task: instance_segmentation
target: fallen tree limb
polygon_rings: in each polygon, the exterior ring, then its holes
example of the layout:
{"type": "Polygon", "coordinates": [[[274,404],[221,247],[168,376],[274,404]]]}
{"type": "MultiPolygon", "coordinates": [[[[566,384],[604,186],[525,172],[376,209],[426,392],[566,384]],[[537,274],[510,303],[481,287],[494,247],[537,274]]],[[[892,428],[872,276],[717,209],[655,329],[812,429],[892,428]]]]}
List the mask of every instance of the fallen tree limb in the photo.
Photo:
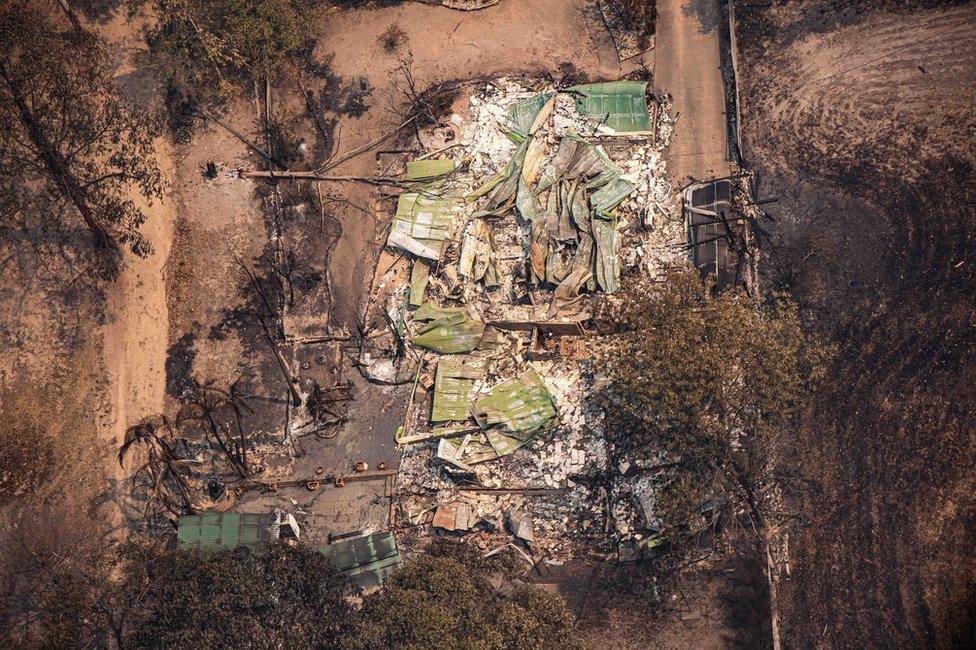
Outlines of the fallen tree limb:
{"type": "Polygon", "coordinates": [[[249,140],[241,133],[232,127],[216,115],[208,113],[200,113],[203,117],[212,120],[225,129],[254,151],[279,167],[283,170],[287,169],[287,166],[272,155],[249,140]]]}
{"type": "Polygon", "coordinates": [[[331,160],[318,169],[318,172],[323,173],[338,166],[344,162],[365,152],[377,146],[410,125],[419,117],[415,115],[403,122],[393,130],[361,146],[343,154],[331,160]]]}
{"type": "Polygon", "coordinates": [[[361,182],[381,186],[404,186],[409,185],[401,179],[390,177],[379,177],[344,175],[325,175],[318,171],[276,171],[254,170],[238,170],[239,176],[243,178],[297,179],[304,180],[346,182],[361,182]]]}

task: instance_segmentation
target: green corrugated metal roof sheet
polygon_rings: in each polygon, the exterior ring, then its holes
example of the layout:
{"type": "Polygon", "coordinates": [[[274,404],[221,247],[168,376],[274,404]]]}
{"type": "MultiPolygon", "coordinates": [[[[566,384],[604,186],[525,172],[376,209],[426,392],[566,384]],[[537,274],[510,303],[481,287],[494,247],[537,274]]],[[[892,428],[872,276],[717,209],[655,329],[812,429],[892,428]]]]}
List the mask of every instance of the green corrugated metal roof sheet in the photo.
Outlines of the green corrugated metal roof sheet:
{"type": "Polygon", "coordinates": [[[257,548],[265,546],[279,537],[280,527],[278,514],[219,513],[209,512],[198,515],[189,515],[181,517],[178,522],[177,542],[179,548],[193,548],[208,549],[231,548],[242,546],[257,548]]]}
{"type": "Polygon", "coordinates": [[[424,321],[435,320],[455,314],[465,314],[464,308],[458,307],[441,307],[431,302],[426,302],[412,314],[413,321],[424,321]]]}
{"type": "Polygon", "coordinates": [[[557,413],[554,399],[536,372],[530,368],[516,379],[510,379],[495,386],[488,393],[477,400],[474,409],[475,416],[481,426],[486,429],[498,424],[510,435],[524,439],[549,426],[555,421],[557,413]]]}
{"type": "Polygon", "coordinates": [[[455,162],[451,159],[427,159],[423,160],[410,161],[406,165],[406,172],[405,176],[407,180],[415,181],[435,179],[445,176],[455,170],[455,162]]]}
{"type": "Polygon", "coordinates": [[[522,169],[531,139],[525,139],[516,149],[512,157],[503,168],[484,184],[465,197],[465,201],[472,202],[482,196],[491,192],[487,205],[489,211],[498,207],[514,195],[518,187],[522,169]]]}
{"type": "Polygon", "coordinates": [[[470,419],[470,410],[476,390],[476,382],[483,377],[483,368],[478,365],[468,364],[461,360],[448,357],[439,359],[436,371],[432,409],[431,422],[464,421],[470,419]]]}
{"type": "Polygon", "coordinates": [[[651,130],[650,118],[645,97],[647,82],[615,81],[574,86],[567,89],[584,95],[576,98],[576,108],[580,114],[599,121],[618,132],[645,132],[651,130]]]}
{"type": "Polygon", "coordinates": [[[421,194],[412,192],[401,194],[398,198],[398,204],[392,227],[397,230],[416,239],[440,241],[446,238],[454,220],[454,207],[452,202],[445,198],[425,196],[421,194]]]}
{"type": "Polygon", "coordinates": [[[336,543],[319,548],[318,551],[335,564],[337,568],[361,587],[376,586],[383,583],[389,574],[403,563],[392,532],[387,531],[336,543]]]}
{"type": "Polygon", "coordinates": [[[597,283],[605,293],[615,293],[619,288],[620,271],[617,256],[617,250],[618,244],[615,220],[608,221],[602,218],[594,218],[591,223],[592,230],[595,243],[595,276],[597,283]]]}
{"type": "Polygon", "coordinates": [[[409,296],[409,304],[412,306],[418,306],[422,304],[427,285],[429,281],[430,269],[427,263],[423,259],[419,258],[413,261],[411,273],[409,296]]]}
{"type": "Polygon", "coordinates": [[[506,126],[513,131],[521,138],[527,137],[534,122],[545,104],[557,93],[549,92],[525,99],[518,102],[510,108],[506,117],[506,126]]]}
{"type": "Polygon", "coordinates": [[[442,251],[442,244],[449,236],[454,223],[457,204],[455,199],[448,197],[432,196],[414,192],[407,192],[399,196],[396,212],[391,225],[388,245],[401,247],[415,254],[437,259],[442,251]],[[429,248],[422,254],[416,244],[429,248]],[[400,241],[405,237],[407,241],[400,241]]]}
{"type": "MultiPolygon", "coordinates": [[[[411,339],[411,343],[418,347],[429,349],[442,354],[447,354],[469,352],[475,349],[481,341],[485,330],[484,322],[468,318],[462,310],[436,318],[419,329],[416,335],[411,339]]],[[[420,320],[416,314],[421,312],[427,305],[415,312],[414,320],[420,320]]]]}

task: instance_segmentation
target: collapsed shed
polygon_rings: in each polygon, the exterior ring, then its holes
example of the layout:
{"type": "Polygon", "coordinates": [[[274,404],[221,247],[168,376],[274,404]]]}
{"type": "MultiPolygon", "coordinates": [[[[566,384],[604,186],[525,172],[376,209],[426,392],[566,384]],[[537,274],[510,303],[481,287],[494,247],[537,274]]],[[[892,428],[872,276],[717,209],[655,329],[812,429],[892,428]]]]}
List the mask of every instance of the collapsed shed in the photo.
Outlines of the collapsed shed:
{"type": "MultiPolygon", "coordinates": [[[[497,520],[499,495],[464,492],[462,486],[527,488],[520,494],[549,499],[548,506],[534,512],[537,544],[568,544],[550,537],[569,520],[588,532],[601,526],[603,496],[578,476],[603,471],[606,457],[599,412],[584,408],[581,366],[585,365],[587,324],[596,305],[619,291],[628,273],[646,274],[657,259],[680,259],[684,250],[669,248],[683,236],[683,226],[671,219],[672,200],[660,149],[673,124],[649,93],[645,82],[613,82],[549,89],[535,82],[519,83],[502,79],[470,97],[469,121],[451,116],[460,134],[438,150],[445,162],[433,167],[428,159],[396,162],[409,188],[399,198],[389,241],[393,252],[377,266],[375,303],[396,340],[397,362],[410,370],[391,374],[414,385],[407,417],[395,436],[405,449],[398,479],[414,491],[421,484],[439,495],[434,505],[417,493],[403,515],[443,531],[467,533],[468,529],[499,530],[482,522],[497,520]],[[395,230],[437,253],[435,259],[400,245],[395,230]],[[422,166],[423,181],[410,180],[422,166]]],[[[388,166],[381,174],[397,174],[388,166]]]]}

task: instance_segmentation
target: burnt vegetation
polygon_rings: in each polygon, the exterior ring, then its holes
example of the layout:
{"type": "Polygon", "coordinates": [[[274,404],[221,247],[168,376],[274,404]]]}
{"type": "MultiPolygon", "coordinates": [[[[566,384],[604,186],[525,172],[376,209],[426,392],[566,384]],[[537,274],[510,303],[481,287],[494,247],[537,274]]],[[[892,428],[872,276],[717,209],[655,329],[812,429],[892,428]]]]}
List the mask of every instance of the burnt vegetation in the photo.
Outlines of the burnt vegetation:
{"type": "MultiPolygon", "coordinates": [[[[131,542],[118,546],[87,543],[90,528],[56,539],[41,537],[34,540],[35,554],[28,566],[4,565],[2,576],[12,588],[4,596],[21,598],[0,623],[0,640],[18,646],[27,638],[52,647],[245,647],[263,648],[288,647],[344,648],[408,647],[454,648],[476,638],[482,647],[504,650],[531,647],[587,648],[577,632],[574,617],[559,597],[535,586],[506,582],[505,570],[458,548],[444,547],[405,565],[382,591],[365,595],[358,610],[346,598],[361,595],[323,555],[306,546],[277,543],[258,553],[243,548],[211,552],[166,550],[154,544],[131,542]],[[491,579],[501,579],[508,595],[502,595],[491,579]]],[[[38,532],[33,524],[7,537],[11,557],[31,555],[22,532],[38,532]]]]}
{"type": "Polygon", "coordinates": [[[610,23],[637,34],[640,44],[646,44],[650,36],[655,33],[657,15],[655,2],[644,0],[602,0],[606,20],[610,23]]]}
{"type": "Polygon", "coordinates": [[[94,281],[115,278],[121,265],[123,247],[140,256],[148,255],[152,247],[138,229],[146,218],[146,210],[133,199],[133,194],[148,203],[162,198],[162,179],[154,157],[153,141],[160,130],[151,113],[134,109],[122,99],[112,80],[112,63],[106,46],[96,35],[59,23],[57,19],[18,2],[4,7],[0,23],[0,163],[5,171],[0,180],[0,199],[5,221],[0,241],[9,264],[26,270],[37,267],[40,258],[42,270],[65,269],[62,276],[88,278],[94,281]]]}
{"type": "Polygon", "coordinates": [[[671,275],[661,287],[641,286],[627,292],[620,309],[600,317],[619,324],[620,330],[609,338],[603,360],[609,381],[600,395],[606,407],[615,465],[624,461],[651,479],[655,520],[646,522],[650,537],[640,552],[653,564],[656,581],[662,587],[680,576],[681,570],[713,555],[719,556],[724,542],[741,538],[752,541],[742,546],[757,549],[757,561],[765,566],[777,528],[784,522],[780,504],[784,494],[794,492],[803,484],[797,468],[795,429],[805,398],[823,379],[830,348],[805,332],[794,304],[783,295],[759,303],[737,289],[716,294],[710,281],[703,283],[694,271],[671,275]]]}
{"type": "Polygon", "coordinates": [[[900,646],[970,646],[974,639],[973,581],[959,577],[971,573],[974,538],[972,407],[973,337],[971,323],[973,289],[973,198],[976,192],[972,146],[971,78],[968,54],[974,36],[965,15],[947,16],[955,2],[891,2],[869,0],[811,5],[780,2],[738,12],[746,82],[742,88],[745,108],[770,113],[769,101],[790,107],[778,120],[745,116],[746,154],[763,175],[765,190],[787,199],[772,212],[777,217],[767,269],[772,279],[794,295],[800,307],[840,349],[825,390],[811,399],[799,423],[798,444],[807,460],[807,488],[793,504],[806,523],[792,539],[794,572],[784,604],[788,639],[823,638],[823,643],[849,646],[877,639],[900,646]],[[793,48],[810,34],[839,48],[836,56],[797,62],[793,48]],[[880,112],[862,110],[861,97],[881,98],[899,110],[880,112]],[[898,57],[879,58],[863,52],[877,47],[898,48],[898,57]],[[816,97],[825,92],[846,102],[817,104],[816,97]],[[819,65],[812,74],[796,75],[797,65],[819,65]],[[846,52],[862,53],[869,61],[847,61],[846,52]],[[825,64],[835,64],[829,79],[822,79],[825,64]],[[894,74],[906,79],[896,87],[888,81],[894,74]],[[937,41],[925,29],[945,32],[937,41]],[[888,36],[874,36],[895,24],[888,36]]]}

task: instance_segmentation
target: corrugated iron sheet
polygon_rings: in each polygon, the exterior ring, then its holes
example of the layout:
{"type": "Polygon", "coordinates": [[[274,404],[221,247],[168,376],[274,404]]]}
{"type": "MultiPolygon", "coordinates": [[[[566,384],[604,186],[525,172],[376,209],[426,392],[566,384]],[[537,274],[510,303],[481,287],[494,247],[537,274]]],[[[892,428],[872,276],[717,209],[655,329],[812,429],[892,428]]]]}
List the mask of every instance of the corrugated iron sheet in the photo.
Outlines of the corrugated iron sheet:
{"type": "Polygon", "coordinates": [[[402,248],[417,255],[434,259],[439,259],[443,242],[448,238],[455,219],[456,204],[453,199],[407,191],[399,196],[396,213],[392,222],[388,245],[402,248]],[[416,241],[419,245],[428,248],[429,252],[410,244],[409,240],[416,241]]]}
{"type": "Polygon", "coordinates": [[[209,512],[196,515],[189,515],[181,517],[178,522],[177,540],[179,549],[193,548],[208,549],[233,548],[243,546],[259,549],[278,539],[280,531],[280,516],[275,514],[217,513],[209,512]]]}
{"type": "Polygon", "coordinates": [[[521,439],[525,439],[549,427],[555,422],[557,415],[555,400],[535,371],[530,368],[517,378],[510,379],[495,386],[486,394],[475,402],[474,411],[475,418],[483,428],[499,427],[507,433],[512,434],[521,439]]]}
{"type": "Polygon", "coordinates": [[[390,574],[403,563],[392,532],[387,531],[331,544],[317,549],[358,586],[365,588],[382,584],[390,574]]]}
{"type": "Polygon", "coordinates": [[[422,160],[411,161],[406,164],[406,171],[405,178],[410,181],[420,181],[437,179],[442,178],[455,170],[455,162],[451,159],[426,159],[422,160]]]}
{"type": "MultiPolygon", "coordinates": [[[[448,354],[469,352],[475,349],[481,341],[485,330],[484,322],[471,319],[462,311],[449,314],[432,320],[421,328],[410,342],[415,346],[431,350],[443,354],[448,354]]],[[[415,312],[414,320],[420,320],[415,312]]],[[[422,312],[423,306],[417,313],[422,312]]]]}
{"type": "Polygon", "coordinates": [[[582,115],[598,121],[618,132],[649,132],[651,128],[650,117],[645,97],[647,83],[632,81],[615,81],[574,86],[566,90],[582,94],[576,98],[576,109],[582,115]]]}
{"type": "Polygon", "coordinates": [[[547,92],[518,102],[510,108],[506,117],[506,127],[523,139],[528,136],[536,119],[543,108],[556,94],[555,92],[547,92]]]}
{"type": "Polygon", "coordinates": [[[460,359],[446,357],[439,360],[436,368],[431,422],[464,421],[471,417],[471,406],[477,390],[477,384],[483,377],[484,371],[480,362],[467,363],[460,359]]]}

